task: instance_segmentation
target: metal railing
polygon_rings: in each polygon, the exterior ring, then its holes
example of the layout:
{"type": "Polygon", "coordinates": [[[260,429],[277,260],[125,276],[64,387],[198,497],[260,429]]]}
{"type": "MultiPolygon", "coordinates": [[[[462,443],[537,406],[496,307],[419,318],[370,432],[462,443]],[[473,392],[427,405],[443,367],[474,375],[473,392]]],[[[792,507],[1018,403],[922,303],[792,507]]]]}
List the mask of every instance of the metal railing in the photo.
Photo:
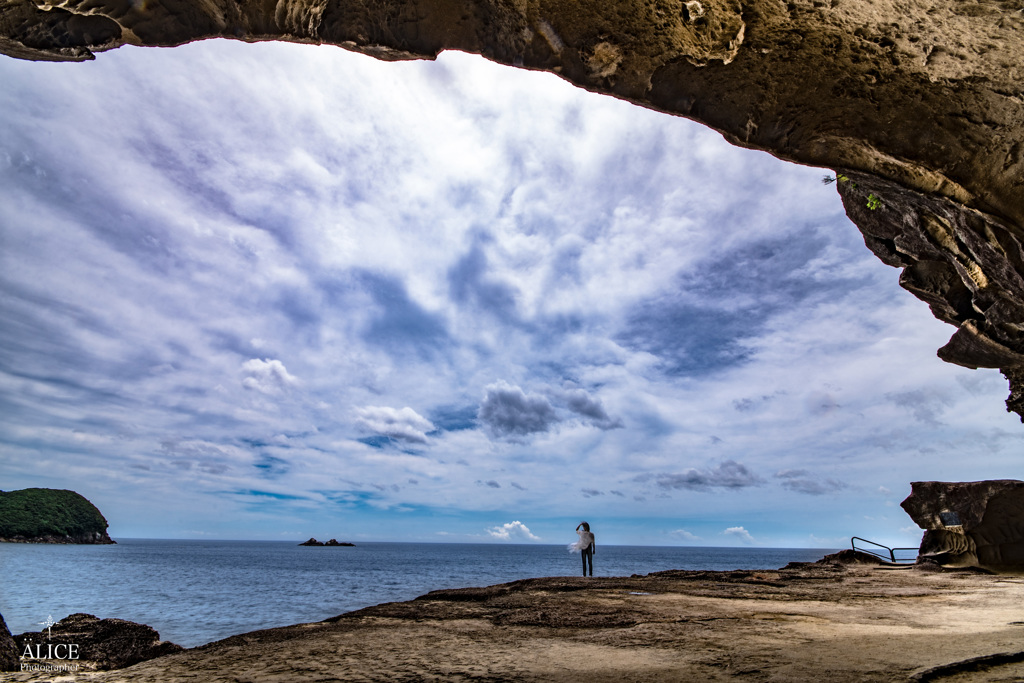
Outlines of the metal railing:
{"type": "Polygon", "coordinates": [[[920,548],[893,548],[859,537],[853,536],[851,539],[851,546],[854,551],[862,552],[870,554],[893,564],[910,564],[916,562],[917,554],[920,548]],[[914,553],[913,557],[907,557],[897,558],[896,553],[902,551],[908,551],[914,553]],[[857,547],[857,541],[868,544],[876,548],[883,549],[885,553],[872,548],[862,547],[857,547]]]}

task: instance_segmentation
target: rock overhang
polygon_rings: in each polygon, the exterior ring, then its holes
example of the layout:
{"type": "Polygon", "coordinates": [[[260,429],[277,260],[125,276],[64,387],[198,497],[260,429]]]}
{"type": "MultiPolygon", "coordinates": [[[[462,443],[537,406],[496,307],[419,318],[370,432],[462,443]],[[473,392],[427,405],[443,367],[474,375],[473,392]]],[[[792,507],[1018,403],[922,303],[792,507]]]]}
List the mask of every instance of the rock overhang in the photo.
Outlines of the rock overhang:
{"type": "Polygon", "coordinates": [[[79,62],[123,45],[170,46],[215,37],[252,41],[274,40],[335,45],[385,60],[432,58],[445,49],[472,52],[507,65],[554,72],[578,86],[710,125],[736,145],[766,151],[784,160],[835,169],[847,214],[863,233],[866,245],[885,263],[904,269],[899,283],[930,306],[934,316],[958,328],[939,356],[961,366],[999,368],[1011,383],[1007,408],[1024,416],[1024,50],[1024,2],[1017,0],[917,2],[830,0],[615,0],[280,0],[270,3],[239,0],[12,0],[0,8],[0,53],[23,59],[79,62]]]}
{"type": "Polygon", "coordinates": [[[913,482],[911,493],[900,505],[924,532],[919,551],[919,560],[929,560],[945,566],[958,567],[976,567],[1002,573],[1024,573],[1024,480],[991,480],[972,482],[913,482]]]}

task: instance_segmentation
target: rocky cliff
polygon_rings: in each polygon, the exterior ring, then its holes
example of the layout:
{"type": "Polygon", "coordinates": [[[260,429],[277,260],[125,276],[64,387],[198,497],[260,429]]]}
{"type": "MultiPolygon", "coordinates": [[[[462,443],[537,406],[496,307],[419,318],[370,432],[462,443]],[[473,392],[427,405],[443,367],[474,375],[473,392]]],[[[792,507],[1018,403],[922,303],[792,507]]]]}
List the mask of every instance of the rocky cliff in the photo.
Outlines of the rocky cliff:
{"type": "Polygon", "coordinates": [[[769,151],[780,158],[834,169],[848,181],[837,183],[851,218],[863,231],[867,245],[885,262],[904,269],[900,282],[958,330],[939,354],[946,361],[970,367],[999,367],[1012,384],[1008,409],[1024,414],[1024,117],[1024,0],[321,0],[145,0],[6,0],[0,7],[0,52],[24,59],[80,61],[123,44],[169,46],[211,37],[334,44],[387,60],[432,57],[445,48],[477,53],[504,64],[556,72],[582,87],[706,123],[737,145],[769,151]]]}
{"type": "Polygon", "coordinates": [[[58,543],[105,544],[116,543],[107,534],[108,523],[98,509],[84,497],[74,491],[33,488],[9,492],[0,492],[0,542],[58,543]]]}
{"type": "Polygon", "coordinates": [[[945,566],[978,567],[998,572],[1024,573],[1024,480],[993,480],[973,482],[913,482],[911,495],[900,504],[924,532],[918,559],[929,559],[945,566]]]}

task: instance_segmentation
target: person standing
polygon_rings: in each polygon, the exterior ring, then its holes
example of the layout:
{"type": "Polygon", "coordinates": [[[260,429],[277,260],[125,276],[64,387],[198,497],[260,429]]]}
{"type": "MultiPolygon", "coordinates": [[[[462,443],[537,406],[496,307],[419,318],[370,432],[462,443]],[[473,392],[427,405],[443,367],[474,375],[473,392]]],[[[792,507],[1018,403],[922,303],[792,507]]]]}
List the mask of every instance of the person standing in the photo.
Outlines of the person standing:
{"type": "Polygon", "coordinates": [[[581,551],[584,577],[588,576],[588,565],[589,567],[589,575],[593,576],[593,556],[596,551],[595,538],[594,534],[590,530],[590,526],[585,520],[578,525],[576,529],[579,539],[576,545],[581,551]]]}

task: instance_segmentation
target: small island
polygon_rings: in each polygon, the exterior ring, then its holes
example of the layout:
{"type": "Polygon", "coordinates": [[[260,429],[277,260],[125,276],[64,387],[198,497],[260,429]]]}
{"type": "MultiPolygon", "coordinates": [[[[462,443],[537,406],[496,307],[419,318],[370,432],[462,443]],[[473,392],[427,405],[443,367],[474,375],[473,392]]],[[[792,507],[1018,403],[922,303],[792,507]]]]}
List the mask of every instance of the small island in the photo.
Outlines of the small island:
{"type": "Polygon", "coordinates": [[[349,542],[339,542],[335,539],[331,539],[325,543],[319,541],[315,538],[311,537],[310,539],[302,543],[298,544],[299,546],[334,547],[354,547],[356,544],[349,542]]]}
{"type": "Polygon", "coordinates": [[[74,491],[39,488],[30,488],[16,491],[0,492],[0,542],[33,543],[98,544],[116,544],[107,534],[108,522],[97,508],[84,497],[74,491]]]}

